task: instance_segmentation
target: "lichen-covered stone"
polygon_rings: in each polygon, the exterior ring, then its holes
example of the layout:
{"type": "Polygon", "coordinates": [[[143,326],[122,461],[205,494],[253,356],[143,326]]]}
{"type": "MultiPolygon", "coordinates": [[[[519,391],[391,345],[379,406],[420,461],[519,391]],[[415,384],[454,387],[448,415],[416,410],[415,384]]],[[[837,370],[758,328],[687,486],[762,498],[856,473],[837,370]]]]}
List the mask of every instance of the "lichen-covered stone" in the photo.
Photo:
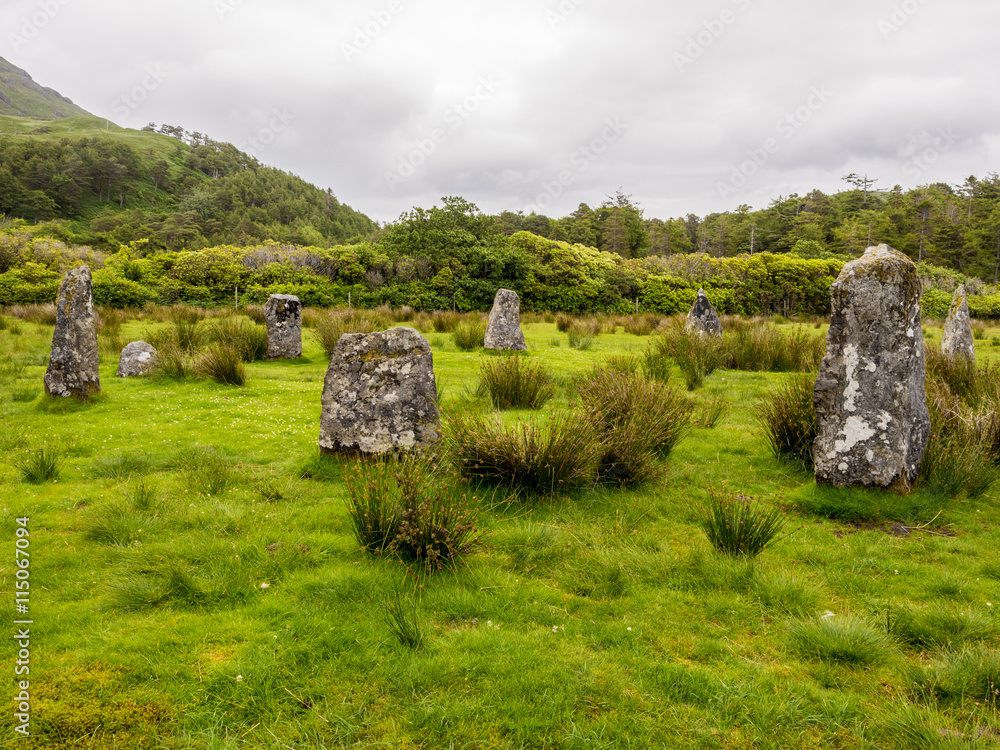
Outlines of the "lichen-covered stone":
{"type": "Polygon", "coordinates": [[[57,313],[50,360],[44,379],[45,392],[51,396],[86,398],[100,393],[98,341],[93,305],[91,272],[88,266],[81,266],[69,272],[60,283],[57,301],[57,313]]]}
{"type": "Polygon", "coordinates": [[[954,293],[945,324],[941,349],[944,354],[952,358],[959,356],[974,360],[975,355],[974,341],[971,328],[971,320],[964,285],[960,285],[954,293]]]}
{"type": "Polygon", "coordinates": [[[302,307],[300,300],[295,295],[271,294],[265,306],[264,315],[268,333],[267,359],[294,358],[300,357],[302,350],[301,321],[302,307]]]}
{"type": "Polygon", "coordinates": [[[689,333],[696,332],[700,337],[705,335],[721,337],[722,333],[722,325],[716,311],[710,302],[704,289],[699,289],[696,300],[689,312],[686,319],[685,331],[689,333]]]}
{"type": "Polygon", "coordinates": [[[513,290],[501,289],[497,292],[489,317],[484,342],[484,348],[494,350],[525,350],[526,346],[519,319],[519,297],[513,290]]]}
{"type": "Polygon", "coordinates": [[[887,245],[869,248],[861,258],[846,264],[831,288],[832,313],[826,352],[816,381],[814,401],[819,432],[814,444],[816,481],[841,486],[879,487],[908,492],[919,472],[929,435],[930,424],[924,388],[925,368],[920,310],[921,284],[913,261],[887,245]]]}
{"type": "Polygon", "coordinates": [[[132,377],[146,375],[153,366],[157,352],[153,346],[143,341],[130,342],[124,347],[120,355],[119,367],[115,376],[119,377],[132,377]]]}
{"type": "Polygon", "coordinates": [[[432,352],[428,343],[414,328],[395,327],[386,331],[367,334],[343,334],[335,346],[324,383],[319,444],[321,452],[332,454],[384,454],[402,449],[422,449],[440,440],[441,427],[437,404],[432,352]]]}

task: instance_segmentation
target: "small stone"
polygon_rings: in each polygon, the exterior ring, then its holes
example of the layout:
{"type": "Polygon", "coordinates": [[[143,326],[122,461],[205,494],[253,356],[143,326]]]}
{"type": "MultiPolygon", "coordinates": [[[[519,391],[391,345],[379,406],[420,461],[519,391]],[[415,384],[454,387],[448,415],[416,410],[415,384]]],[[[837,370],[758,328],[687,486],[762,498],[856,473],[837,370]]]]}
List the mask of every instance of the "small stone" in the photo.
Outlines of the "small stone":
{"type": "Polygon", "coordinates": [[[519,323],[519,298],[515,291],[500,288],[497,293],[489,317],[484,342],[484,348],[494,350],[526,350],[525,340],[519,323]]]}
{"type": "Polygon", "coordinates": [[[971,320],[964,285],[960,285],[954,293],[947,318],[945,322],[941,351],[946,355],[953,359],[960,356],[975,360],[975,352],[974,341],[971,328],[971,320]]]}
{"type": "Polygon", "coordinates": [[[335,346],[324,382],[319,446],[322,453],[340,454],[382,455],[399,450],[427,448],[440,439],[441,430],[431,349],[425,338],[412,328],[396,327],[386,331],[367,334],[343,334],[335,346]]]}
{"type": "Polygon", "coordinates": [[[921,284],[913,261],[887,245],[869,248],[861,258],[846,264],[831,288],[832,311],[826,351],[815,385],[814,402],[818,431],[813,447],[816,481],[841,486],[881,487],[907,493],[918,475],[929,437],[930,423],[925,394],[925,368],[920,311],[921,284]]]}
{"type": "Polygon", "coordinates": [[[271,294],[265,306],[264,315],[268,331],[267,359],[295,358],[300,357],[302,350],[301,321],[302,307],[300,300],[295,295],[271,294]]]}
{"type": "Polygon", "coordinates": [[[116,375],[118,377],[132,377],[145,375],[153,368],[157,351],[153,346],[143,341],[135,341],[125,346],[121,352],[119,365],[116,375]]]}
{"type": "Polygon", "coordinates": [[[81,266],[69,272],[60,283],[57,301],[57,313],[50,360],[44,379],[45,392],[52,396],[86,398],[100,393],[98,339],[93,309],[92,278],[89,266],[81,266]]]}
{"type": "Polygon", "coordinates": [[[695,332],[700,336],[712,336],[721,337],[722,333],[721,322],[716,311],[710,302],[704,289],[699,289],[696,300],[689,312],[686,319],[685,331],[689,333],[695,332]]]}

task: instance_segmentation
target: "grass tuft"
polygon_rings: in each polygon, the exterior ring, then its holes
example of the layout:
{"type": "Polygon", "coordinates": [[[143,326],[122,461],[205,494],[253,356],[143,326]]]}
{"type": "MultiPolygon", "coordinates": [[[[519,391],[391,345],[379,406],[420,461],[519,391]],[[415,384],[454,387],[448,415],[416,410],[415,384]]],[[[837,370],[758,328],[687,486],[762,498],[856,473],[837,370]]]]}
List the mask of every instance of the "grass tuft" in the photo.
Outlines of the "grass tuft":
{"type": "Polygon", "coordinates": [[[225,344],[215,344],[204,351],[195,364],[195,371],[201,377],[226,385],[243,386],[246,381],[246,369],[239,350],[235,347],[225,344]]]}
{"type": "Polygon", "coordinates": [[[17,463],[17,467],[20,473],[22,482],[30,484],[39,485],[51,481],[57,481],[60,475],[60,454],[56,449],[43,448],[29,452],[28,455],[17,463]]]}
{"type": "Polygon", "coordinates": [[[818,434],[813,397],[816,376],[803,374],[791,377],[785,384],[771,391],[757,408],[756,418],[764,429],[766,441],[777,459],[793,461],[810,470],[813,465],[813,444],[818,434]]]}
{"type": "Polygon", "coordinates": [[[728,496],[710,491],[710,498],[704,512],[702,526],[711,544],[717,551],[735,557],[756,557],[775,540],[785,521],[784,515],[776,508],[766,509],[756,504],[753,499],[742,494],[728,496]]]}
{"type": "Polygon", "coordinates": [[[855,666],[869,666],[883,663],[889,659],[894,647],[891,637],[884,631],[857,617],[837,615],[830,615],[819,618],[794,622],[790,625],[789,636],[791,647],[796,651],[810,657],[855,666]]]}

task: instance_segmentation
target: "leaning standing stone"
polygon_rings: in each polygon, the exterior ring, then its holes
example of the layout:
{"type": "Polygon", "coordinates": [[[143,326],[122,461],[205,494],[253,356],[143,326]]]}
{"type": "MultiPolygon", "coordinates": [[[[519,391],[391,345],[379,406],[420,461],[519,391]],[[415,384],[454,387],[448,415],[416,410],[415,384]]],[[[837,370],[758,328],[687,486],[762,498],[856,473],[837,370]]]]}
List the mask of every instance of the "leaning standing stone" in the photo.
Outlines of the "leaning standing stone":
{"type": "Polygon", "coordinates": [[[960,285],[955,291],[944,327],[944,331],[941,350],[946,355],[952,358],[962,356],[972,360],[975,358],[974,343],[971,327],[971,320],[964,285],[960,285]]]}
{"type": "Polygon", "coordinates": [[[301,330],[301,320],[302,308],[300,300],[295,295],[271,294],[263,311],[268,331],[267,359],[294,358],[300,357],[302,351],[301,330]]]}
{"type": "Polygon", "coordinates": [[[116,375],[118,377],[132,377],[145,375],[152,369],[157,352],[153,346],[143,341],[135,341],[125,346],[121,352],[119,365],[116,375]]]}
{"type": "Polygon", "coordinates": [[[707,335],[721,337],[722,326],[716,311],[709,301],[704,289],[699,289],[696,300],[687,316],[685,328],[686,332],[696,332],[700,336],[707,335]]]}
{"type": "Polygon", "coordinates": [[[367,334],[342,334],[335,347],[324,382],[319,446],[323,454],[385,454],[396,450],[426,447],[440,439],[441,427],[437,406],[432,354],[428,342],[413,328],[396,327],[386,331],[367,334]]]}
{"type": "Polygon", "coordinates": [[[92,282],[89,266],[81,266],[69,272],[60,284],[57,302],[57,313],[50,360],[44,379],[45,392],[53,396],[86,398],[100,393],[98,339],[93,309],[92,282]]]}
{"type": "Polygon", "coordinates": [[[502,350],[526,350],[525,340],[520,327],[519,316],[519,298],[515,291],[500,288],[496,294],[492,309],[489,315],[484,341],[485,349],[502,350]]]}
{"type": "Polygon", "coordinates": [[[913,261],[885,244],[869,248],[861,258],[846,264],[831,288],[832,313],[826,352],[815,384],[814,398],[819,435],[813,445],[816,481],[841,486],[883,487],[907,493],[918,475],[929,436],[930,423],[924,388],[925,370],[920,310],[921,284],[913,261]]]}

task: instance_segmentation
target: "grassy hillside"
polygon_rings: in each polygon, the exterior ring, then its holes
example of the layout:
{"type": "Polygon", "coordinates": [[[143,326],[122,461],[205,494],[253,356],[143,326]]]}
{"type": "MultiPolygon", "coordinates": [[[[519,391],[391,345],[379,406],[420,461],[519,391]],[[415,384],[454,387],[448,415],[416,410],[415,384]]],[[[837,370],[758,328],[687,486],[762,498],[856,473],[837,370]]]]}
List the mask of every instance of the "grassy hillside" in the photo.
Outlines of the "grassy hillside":
{"type": "Polygon", "coordinates": [[[70,100],[52,89],[40,85],[34,81],[28,73],[0,57],[0,115],[4,115],[38,119],[53,119],[90,114],[70,100]]]}

